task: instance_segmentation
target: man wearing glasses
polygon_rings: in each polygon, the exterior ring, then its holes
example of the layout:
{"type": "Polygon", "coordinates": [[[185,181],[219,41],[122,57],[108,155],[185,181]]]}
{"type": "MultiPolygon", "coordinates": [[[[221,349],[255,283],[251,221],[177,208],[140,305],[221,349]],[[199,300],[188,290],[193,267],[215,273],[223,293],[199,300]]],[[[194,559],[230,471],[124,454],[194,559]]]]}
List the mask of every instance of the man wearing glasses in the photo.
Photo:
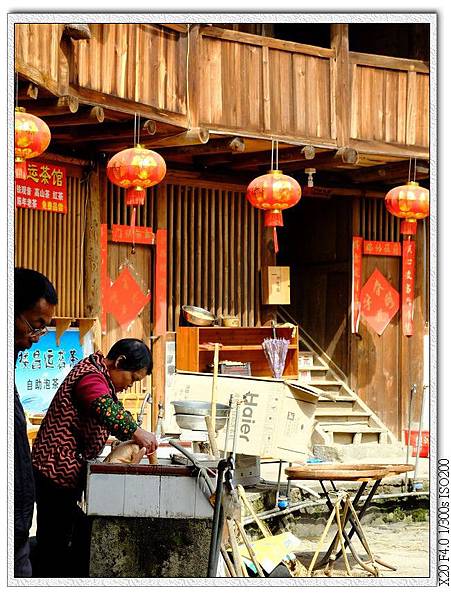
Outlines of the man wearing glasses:
{"type": "MultiPolygon", "coordinates": [[[[29,544],[28,539],[33,515],[35,496],[33,474],[31,463],[31,456],[27,433],[26,419],[18,393],[15,386],[14,401],[14,577],[31,577],[32,572],[29,554],[29,544]]],[[[14,279],[14,357],[16,362],[19,352],[29,349],[35,343],[47,332],[47,327],[52,320],[57,302],[57,296],[54,286],[45,276],[34,270],[22,268],[15,268],[14,279]]]]}

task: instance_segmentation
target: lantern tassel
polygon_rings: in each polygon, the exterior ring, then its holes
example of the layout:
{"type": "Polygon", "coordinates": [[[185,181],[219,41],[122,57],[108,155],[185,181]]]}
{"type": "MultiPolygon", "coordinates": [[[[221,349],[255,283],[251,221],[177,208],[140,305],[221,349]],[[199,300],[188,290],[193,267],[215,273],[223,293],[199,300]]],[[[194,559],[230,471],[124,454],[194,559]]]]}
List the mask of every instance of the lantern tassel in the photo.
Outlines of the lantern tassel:
{"type": "Polygon", "coordinates": [[[137,187],[132,187],[126,190],[126,204],[134,206],[139,205],[143,205],[145,201],[146,193],[145,189],[141,187],[135,186],[137,187]]]}
{"type": "Polygon", "coordinates": [[[136,206],[133,206],[132,214],[131,219],[132,239],[132,254],[135,254],[135,237],[136,217],[136,206]]]}
{"type": "Polygon", "coordinates": [[[15,161],[15,178],[25,180],[27,177],[28,172],[27,171],[27,164],[25,160],[15,161]]]}
{"type": "Polygon", "coordinates": [[[274,252],[277,254],[279,250],[278,242],[277,229],[275,226],[273,229],[273,236],[274,248],[274,252]]]}

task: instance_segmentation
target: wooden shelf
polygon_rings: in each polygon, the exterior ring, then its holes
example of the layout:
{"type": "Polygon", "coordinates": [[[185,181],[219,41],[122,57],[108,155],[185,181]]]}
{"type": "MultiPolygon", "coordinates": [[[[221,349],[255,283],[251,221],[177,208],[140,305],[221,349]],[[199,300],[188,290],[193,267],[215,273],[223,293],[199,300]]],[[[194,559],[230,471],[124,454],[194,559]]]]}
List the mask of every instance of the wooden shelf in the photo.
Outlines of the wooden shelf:
{"type": "MultiPolygon", "coordinates": [[[[199,372],[209,372],[208,366],[213,361],[214,343],[220,343],[219,360],[226,360],[246,362],[250,362],[252,376],[272,378],[271,371],[263,349],[261,345],[264,339],[273,338],[272,327],[232,327],[178,327],[176,334],[176,370],[199,372]],[[212,343],[211,348],[205,346],[212,343]]],[[[276,337],[288,339],[289,344],[283,376],[284,379],[298,379],[298,335],[297,328],[285,327],[276,327],[276,337]]]]}
{"type": "MultiPolygon", "coordinates": [[[[229,351],[234,351],[238,350],[239,351],[258,350],[262,350],[262,345],[242,345],[226,346],[222,345],[220,348],[220,352],[229,351]]],[[[214,352],[214,348],[206,348],[200,347],[199,350],[201,352],[214,352]]],[[[290,344],[288,348],[296,348],[296,345],[290,344]]]]}

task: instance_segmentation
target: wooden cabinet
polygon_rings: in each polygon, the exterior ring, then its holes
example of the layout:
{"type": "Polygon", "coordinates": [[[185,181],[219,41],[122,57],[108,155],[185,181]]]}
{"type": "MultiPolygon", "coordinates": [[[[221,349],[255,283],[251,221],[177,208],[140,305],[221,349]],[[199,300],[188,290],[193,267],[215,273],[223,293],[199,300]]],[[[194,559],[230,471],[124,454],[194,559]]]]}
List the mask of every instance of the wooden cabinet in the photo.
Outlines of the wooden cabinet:
{"type": "MultiPolygon", "coordinates": [[[[272,337],[273,333],[272,327],[216,327],[178,327],[176,334],[176,368],[181,371],[208,372],[208,365],[213,364],[214,349],[204,347],[208,344],[220,343],[219,360],[250,362],[252,376],[259,377],[272,377],[271,371],[263,349],[261,345],[264,339],[272,337]]],[[[276,327],[276,336],[290,340],[283,376],[284,379],[298,379],[298,335],[297,328],[285,327],[276,327]]]]}

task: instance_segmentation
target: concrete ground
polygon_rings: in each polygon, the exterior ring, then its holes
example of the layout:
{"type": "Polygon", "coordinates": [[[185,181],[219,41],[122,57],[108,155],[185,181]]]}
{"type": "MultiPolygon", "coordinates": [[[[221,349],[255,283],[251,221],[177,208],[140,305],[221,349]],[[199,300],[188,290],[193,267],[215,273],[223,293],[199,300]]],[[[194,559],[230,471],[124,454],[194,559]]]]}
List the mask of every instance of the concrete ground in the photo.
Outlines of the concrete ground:
{"type": "MultiPolygon", "coordinates": [[[[396,572],[378,564],[380,577],[401,578],[429,578],[430,555],[428,495],[423,496],[382,499],[376,501],[368,511],[363,521],[364,532],[371,550],[374,555],[396,568],[396,572]]],[[[290,513],[272,520],[266,520],[273,532],[289,530],[301,540],[296,554],[302,566],[300,576],[306,576],[308,568],[319,543],[326,521],[318,512],[318,508],[305,511],[290,513]]],[[[299,500],[315,500],[315,496],[308,491],[322,493],[320,485],[317,481],[300,481],[291,483],[291,499],[300,495],[299,500]]],[[[397,477],[384,479],[379,490],[380,494],[395,495],[405,492],[405,474],[397,477]]],[[[270,489],[277,486],[279,467],[277,463],[263,464],[261,466],[261,477],[270,489]]],[[[429,459],[419,459],[415,480],[424,491],[429,490],[429,459]]],[[[356,562],[352,556],[348,553],[352,577],[373,577],[356,562]]],[[[348,577],[342,556],[335,564],[332,577],[348,577]]],[[[355,550],[364,563],[368,558],[364,549],[357,538],[353,538],[355,550]]],[[[332,530],[322,545],[317,563],[319,565],[334,534],[332,530]]],[[[284,471],[288,464],[283,462],[281,476],[280,494],[286,493],[286,476],[284,471]]],[[[326,577],[323,568],[313,572],[313,577],[326,577]]],[[[336,485],[341,489],[360,485],[343,483],[336,485]]],[[[408,478],[409,490],[414,478],[414,472],[410,472],[408,478]]],[[[274,495],[270,499],[271,506],[266,505],[266,509],[274,507],[274,495]]]]}
{"type": "MultiPolygon", "coordinates": [[[[381,520],[363,528],[370,548],[374,556],[395,567],[396,572],[378,564],[379,576],[383,578],[429,578],[429,562],[430,558],[429,535],[429,522],[409,522],[385,523],[381,520]]],[[[320,535],[313,537],[303,538],[296,554],[306,572],[317,549],[320,535]]],[[[352,577],[373,577],[366,571],[356,562],[352,556],[348,553],[352,577]]],[[[335,564],[332,573],[332,577],[348,577],[342,556],[335,564]]],[[[364,562],[369,559],[357,539],[354,543],[358,555],[364,562]]],[[[318,562],[319,564],[333,536],[328,536],[319,556],[318,562]]],[[[323,568],[313,572],[313,577],[326,577],[323,568]]]]}
{"type": "MultiPolygon", "coordinates": [[[[429,529],[429,520],[417,522],[408,515],[402,515],[401,520],[391,519],[386,510],[382,508],[367,516],[363,523],[365,532],[370,548],[374,554],[395,567],[395,572],[379,565],[381,577],[400,578],[413,578],[429,577],[429,556],[430,552],[429,529]]],[[[291,513],[279,520],[280,531],[289,530],[301,540],[296,553],[301,565],[300,576],[305,576],[323,531],[325,522],[315,517],[306,520],[298,513],[295,519],[291,513]]],[[[257,511],[273,509],[279,473],[279,462],[261,462],[260,477],[266,484],[266,488],[271,490],[260,508],[253,504],[257,511]]],[[[315,500],[315,496],[308,491],[315,493],[322,492],[319,483],[314,481],[292,482],[292,495],[298,496],[302,490],[302,499],[315,500]]],[[[396,478],[387,478],[380,490],[384,493],[398,493],[403,491],[404,475],[396,478]]],[[[429,482],[429,459],[419,459],[416,481],[421,482],[427,491],[429,482]]],[[[350,563],[353,577],[370,577],[370,574],[360,567],[350,555],[350,563]]],[[[348,577],[343,560],[341,557],[334,565],[333,577],[348,577]]],[[[282,463],[280,493],[285,494],[287,479],[284,470],[288,467],[288,463],[282,463]]],[[[358,554],[363,560],[367,560],[366,552],[356,539],[355,548],[358,554]]],[[[332,536],[328,536],[321,549],[319,562],[328,546],[332,536]]],[[[313,577],[325,577],[324,568],[313,572],[313,577]]],[[[36,529],[36,515],[29,535],[34,537],[36,529]]],[[[273,521],[270,529],[275,533],[273,521]]],[[[250,497],[259,495],[251,492],[250,497]]],[[[413,480],[413,472],[408,476],[413,480]]],[[[423,503],[427,501],[424,495],[423,503]]]]}

